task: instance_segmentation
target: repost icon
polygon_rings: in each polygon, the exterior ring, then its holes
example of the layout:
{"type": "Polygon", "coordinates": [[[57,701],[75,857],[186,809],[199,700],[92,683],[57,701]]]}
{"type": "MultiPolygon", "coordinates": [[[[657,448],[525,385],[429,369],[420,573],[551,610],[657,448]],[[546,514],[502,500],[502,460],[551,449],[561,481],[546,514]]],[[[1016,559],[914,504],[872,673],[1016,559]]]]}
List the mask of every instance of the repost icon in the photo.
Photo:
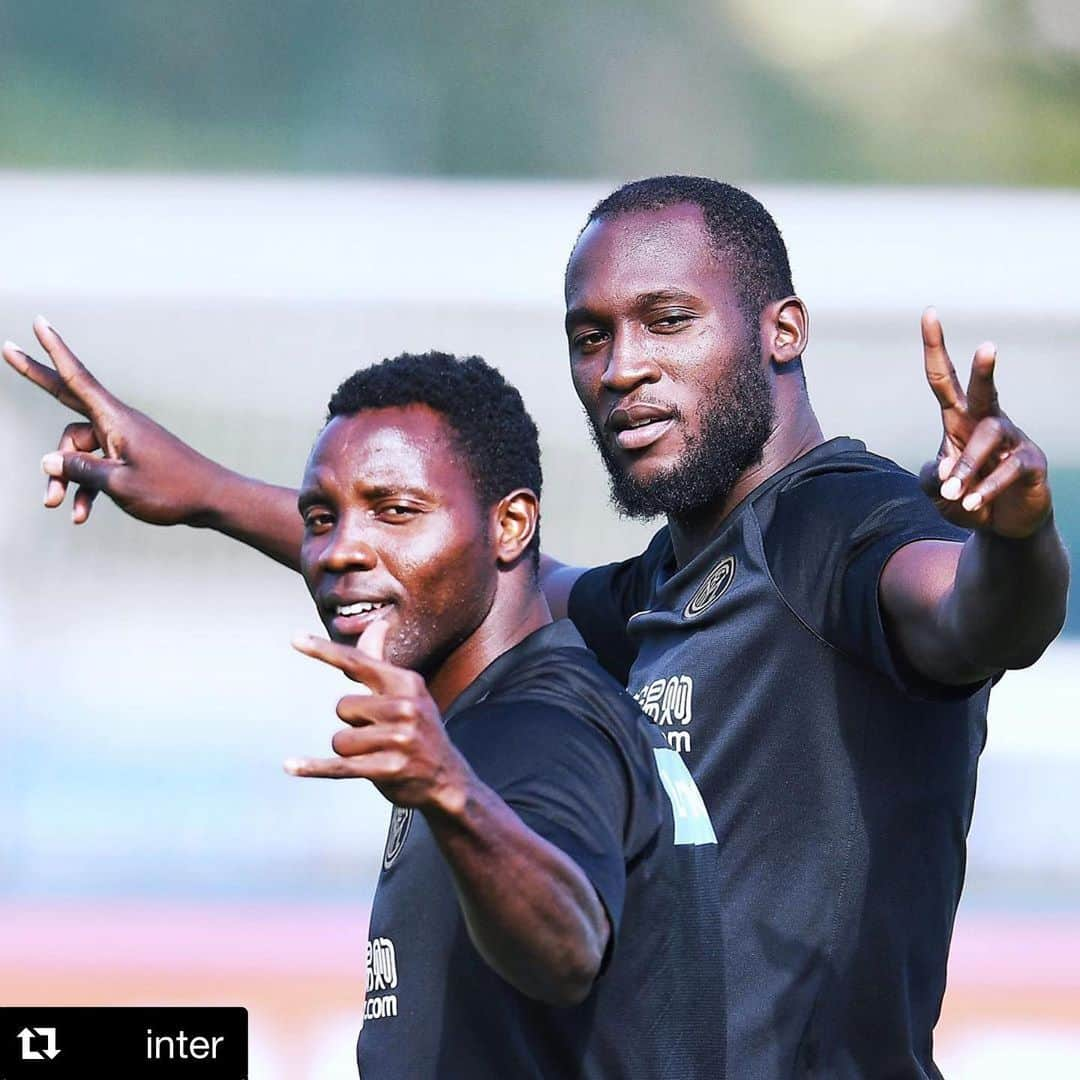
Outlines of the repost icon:
{"type": "Polygon", "coordinates": [[[22,1060],[55,1059],[60,1052],[57,1046],[57,1032],[55,1027],[44,1027],[34,1028],[24,1027],[18,1034],[22,1044],[22,1060]],[[45,1040],[46,1045],[38,1050],[41,1040],[45,1040]]]}

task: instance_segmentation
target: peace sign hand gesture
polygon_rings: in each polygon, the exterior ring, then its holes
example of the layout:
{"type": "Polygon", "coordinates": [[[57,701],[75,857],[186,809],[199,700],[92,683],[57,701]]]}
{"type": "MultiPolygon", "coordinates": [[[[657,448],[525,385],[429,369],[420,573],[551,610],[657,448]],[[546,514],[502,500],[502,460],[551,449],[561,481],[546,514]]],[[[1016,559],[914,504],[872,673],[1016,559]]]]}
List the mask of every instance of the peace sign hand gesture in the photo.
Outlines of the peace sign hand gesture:
{"type": "Polygon", "coordinates": [[[941,408],[943,435],[937,458],[921,468],[920,483],[946,519],[965,528],[985,530],[1007,538],[1022,539],[1033,535],[1050,517],[1052,505],[1047,476],[1047,460],[1042,450],[1001,411],[994,382],[996,347],[984,342],[975,352],[967,390],[963,390],[945,346],[941,325],[935,310],[929,307],[921,317],[926,378],[941,408]]]}
{"type": "Polygon", "coordinates": [[[97,493],[104,491],[120,508],[139,520],[158,525],[194,523],[205,505],[207,493],[223,470],[142,413],[123,403],[99,382],[42,316],[34,321],[34,334],[54,366],[39,362],[10,341],[3,344],[2,357],[18,373],[84,418],[65,427],[56,451],[46,454],[41,464],[49,479],[44,502],[51,509],[63,504],[69,482],[78,485],[73,501],[72,519],[76,525],[88,520],[97,493]]]}

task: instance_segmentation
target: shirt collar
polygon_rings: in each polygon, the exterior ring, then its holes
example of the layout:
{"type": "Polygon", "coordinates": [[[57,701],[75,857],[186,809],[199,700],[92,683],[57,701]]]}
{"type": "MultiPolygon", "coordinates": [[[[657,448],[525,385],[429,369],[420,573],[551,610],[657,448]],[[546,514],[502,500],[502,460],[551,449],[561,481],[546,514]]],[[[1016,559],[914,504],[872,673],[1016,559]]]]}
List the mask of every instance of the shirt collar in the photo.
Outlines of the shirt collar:
{"type": "Polygon", "coordinates": [[[561,648],[588,648],[570,619],[561,619],[542,626],[492,661],[452,703],[443,715],[446,721],[473,705],[479,703],[515,669],[538,654],[561,648]]]}

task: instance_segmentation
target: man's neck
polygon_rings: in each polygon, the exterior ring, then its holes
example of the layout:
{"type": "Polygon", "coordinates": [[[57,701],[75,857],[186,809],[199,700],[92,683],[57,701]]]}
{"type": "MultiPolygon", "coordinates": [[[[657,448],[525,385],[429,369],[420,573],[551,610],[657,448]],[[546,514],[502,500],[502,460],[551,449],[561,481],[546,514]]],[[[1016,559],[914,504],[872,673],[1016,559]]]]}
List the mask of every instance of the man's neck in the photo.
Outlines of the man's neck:
{"type": "Polygon", "coordinates": [[[520,566],[510,573],[522,575],[519,581],[502,580],[498,588],[491,609],[479,627],[451,653],[427,681],[429,692],[444,715],[455,699],[495,660],[537,630],[553,621],[546,601],[528,567],[520,566]]]}
{"type": "Polygon", "coordinates": [[[668,523],[677,566],[684,566],[708,545],[732,510],[763,482],[824,441],[823,432],[803,389],[792,401],[776,400],[776,417],[773,428],[764,446],[759,462],[745,470],[722,501],[691,517],[677,519],[669,516],[668,523]]]}

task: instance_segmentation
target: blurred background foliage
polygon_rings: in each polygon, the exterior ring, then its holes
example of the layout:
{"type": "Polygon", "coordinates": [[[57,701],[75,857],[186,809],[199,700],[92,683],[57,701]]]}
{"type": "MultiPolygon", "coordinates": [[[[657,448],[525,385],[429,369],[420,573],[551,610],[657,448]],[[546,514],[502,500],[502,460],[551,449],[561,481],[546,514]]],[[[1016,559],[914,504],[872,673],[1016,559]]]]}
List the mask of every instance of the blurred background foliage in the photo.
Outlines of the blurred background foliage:
{"type": "Polygon", "coordinates": [[[340,0],[230,0],[3,0],[0,4],[0,166],[156,170],[236,170],[507,177],[607,177],[686,170],[748,181],[786,181],[1070,185],[1080,173],[1080,4],[1064,0],[694,0],[677,6],[654,0],[550,0],[544,4],[482,0],[456,5],[424,0],[379,4],[340,0]]]}

